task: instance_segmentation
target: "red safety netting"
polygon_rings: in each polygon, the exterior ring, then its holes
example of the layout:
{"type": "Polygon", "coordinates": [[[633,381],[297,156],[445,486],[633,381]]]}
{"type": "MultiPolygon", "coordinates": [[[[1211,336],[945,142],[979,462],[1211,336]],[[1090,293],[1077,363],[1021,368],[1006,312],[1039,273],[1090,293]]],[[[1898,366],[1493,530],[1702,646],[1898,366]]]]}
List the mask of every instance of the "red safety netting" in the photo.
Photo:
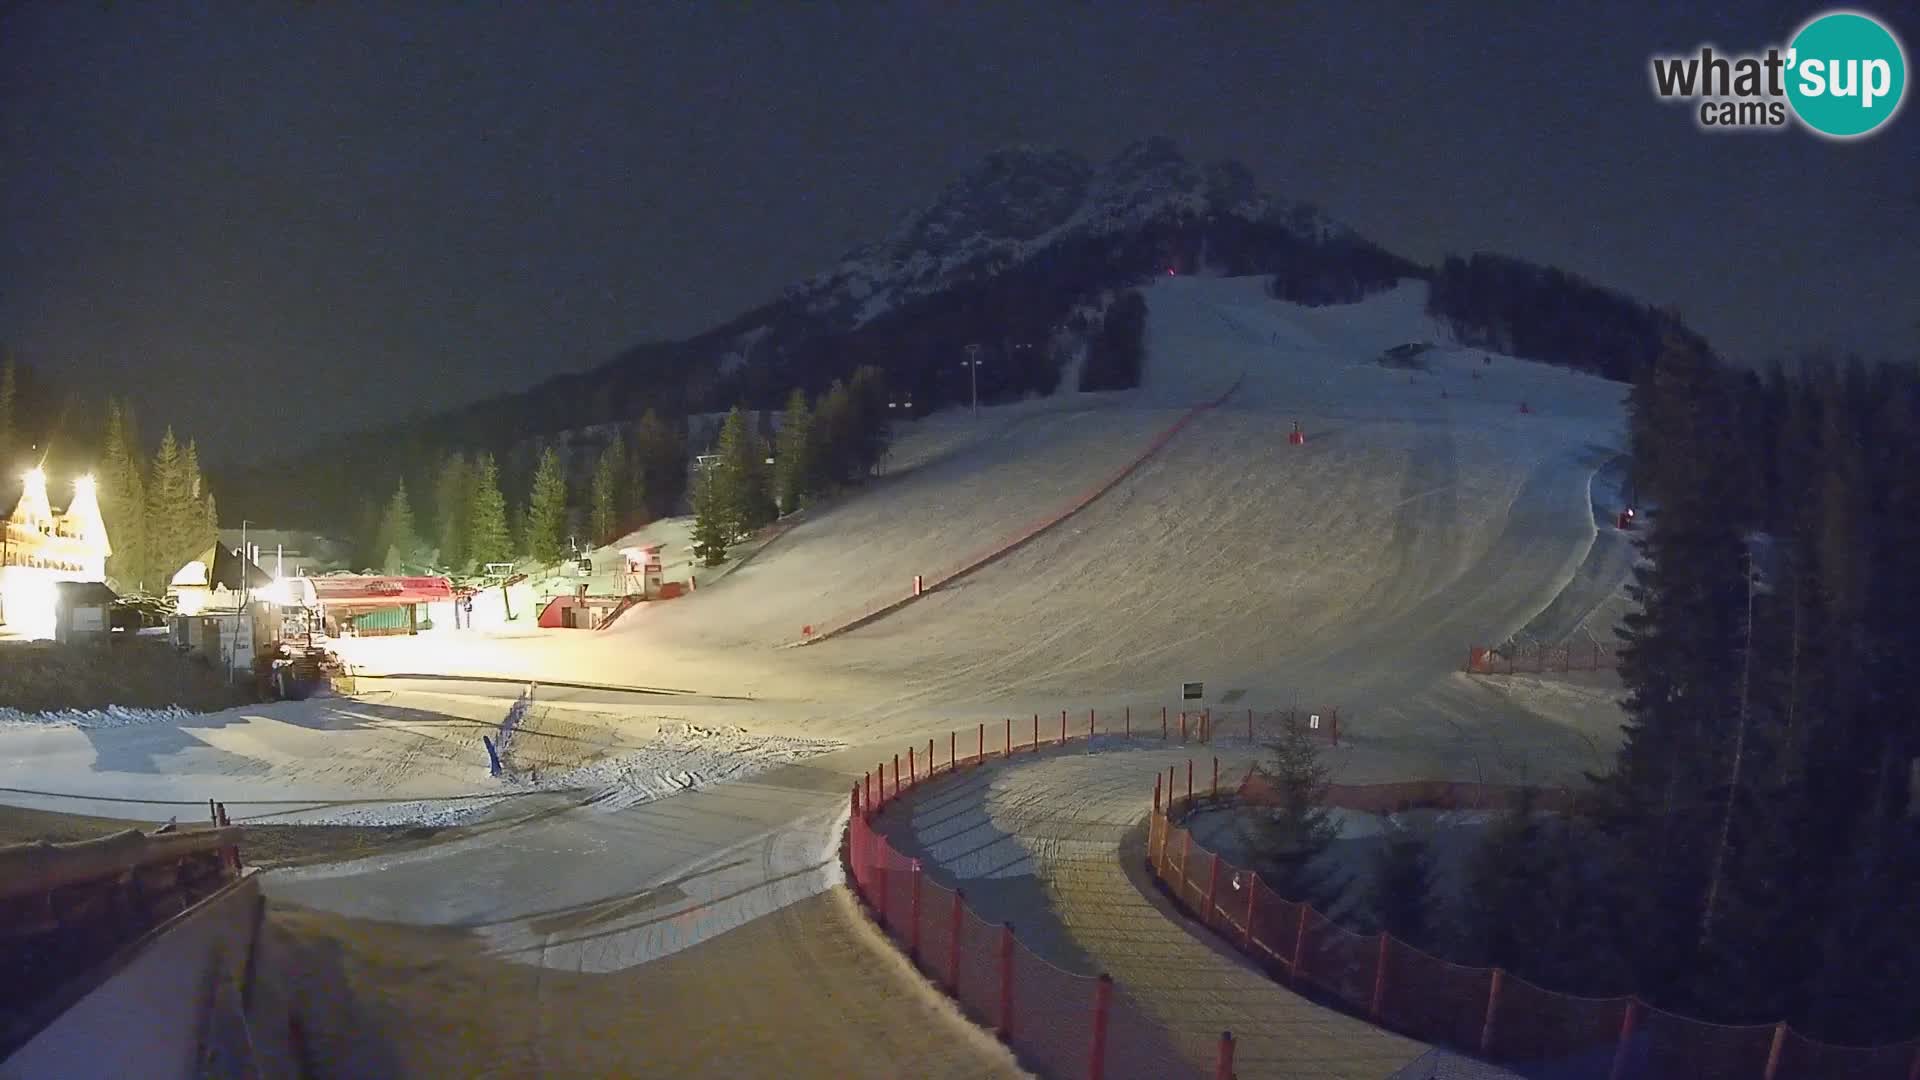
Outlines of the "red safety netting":
{"type": "MultiPolygon", "coordinates": [[[[1548,1067],[1559,1077],[1619,1075],[1705,1078],[1764,1075],[1777,1036],[1780,1056],[1772,1080],[1840,1076],[1913,1080],[1920,1075],[1920,1042],[1877,1047],[1843,1047],[1815,1042],[1779,1025],[1727,1026],[1693,1020],[1642,1005],[1627,1025],[1630,997],[1588,998],[1551,991],[1509,974],[1490,969],[1454,964],[1387,937],[1383,978],[1374,980],[1382,958],[1381,938],[1347,932],[1314,910],[1282,899],[1255,876],[1221,859],[1212,908],[1205,901],[1214,856],[1175,822],[1200,806],[1218,804],[1197,792],[1191,800],[1166,794],[1148,826],[1150,870],[1194,917],[1272,972],[1284,974],[1298,949],[1301,978],[1342,1001],[1349,1010],[1414,1036],[1512,1063],[1548,1067]]],[[[1493,805],[1503,794],[1493,785],[1430,783],[1336,787],[1329,803],[1383,809],[1404,805],[1493,805]]],[[[1260,801],[1263,791],[1257,771],[1249,771],[1234,795],[1260,801]]],[[[1234,788],[1223,775],[1221,790],[1234,788]]],[[[1211,785],[1211,762],[1204,783],[1211,785]]]]}
{"type": "Polygon", "coordinates": [[[1636,1027],[1635,1050],[1644,1075],[1653,1078],[1699,1078],[1703,1080],[1730,1080],[1763,1075],[1777,1025],[1732,1026],[1713,1024],[1674,1014],[1645,1005],[1636,1027]]]}
{"type": "Polygon", "coordinates": [[[1390,938],[1380,1020],[1388,1026],[1455,1047],[1476,1048],[1481,1037],[1492,973],[1490,969],[1455,964],[1390,938]]]}
{"type": "Polygon", "coordinates": [[[1364,1014],[1370,1010],[1379,946],[1377,937],[1357,934],[1340,927],[1312,909],[1308,910],[1301,954],[1300,977],[1334,995],[1364,1014]]]}
{"type": "Polygon", "coordinates": [[[985,922],[969,910],[963,914],[959,958],[958,999],[974,1020],[990,1030],[998,1028],[1000,995],[998,949],[1002,928],[985,922]]]}
{"type": "MultiPolygon", "coordinates": [[[[922,897],[921,945],[917,961],[921,969],[941,988],[950,990],[953,986],[953,945],[955,941],[954,917],[956,893],[923,876],[922,897]]],[[[962,907],[961,916],[964,921],[965,912],[962,907]]]]}
{"type": "Polygon", "coordinates": [[[1618,1044],[1624,1016],[1630,998],[1588,998],[1552,992],[1509,973],[1502,973],[1486,1052],[1495,1060],[1521,1062],[1554,1062],[1618,1044]]]}
{"type": "Polygon", "coordinates": [[[1252,880],[1250,888],[1253,894],[1253,928],[1249,944],[1254,959],[1276,966],[1291,973],[1295,947],[1298,941],[1302,904],[1286,899],[1266,885],[1257,875],[1250,875],[1252,880]]]}
{"type": "Polygon", "coordinates": [[[1013,1044],[1020,1057],[1043,1075],[1065,1077],[1086,1075],[1092,1036],[1096,979],[1071,974],[1051,964],[1016,942],[1014,948],[1015,1022],[1013,1044]]]}
{"type": "Polygon", "coordinates": [[[1815,1080],[1819,1078],[1844,1076],[1854,1080],[1909,1080],[1920,1071],[1920,1041],[1877,1047],[1842,1046],[1817,1041],[1788,1030],[1782,1042],[1780,1064],[1775,1080],[1815,1080]]]}

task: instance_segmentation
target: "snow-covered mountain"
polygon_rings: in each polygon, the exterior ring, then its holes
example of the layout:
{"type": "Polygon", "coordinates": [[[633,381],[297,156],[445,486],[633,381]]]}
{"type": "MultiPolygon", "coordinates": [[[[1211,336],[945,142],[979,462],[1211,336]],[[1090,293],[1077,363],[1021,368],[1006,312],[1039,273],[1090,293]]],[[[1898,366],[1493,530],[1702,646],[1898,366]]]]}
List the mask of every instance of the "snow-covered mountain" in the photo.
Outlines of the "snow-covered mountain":
{"type": "Polygon", "coordinates": [[[832,269],[791,287],[785,296],[808,314],[845,329],[859,327],[905,302],[1008,269],[1066,241],[1113,235],[1157,225],[1227,220],[1276,227],[1312,247],[1354,241],[1358,236],[1306,204],[1286,202],[1261,193],[1250,170],[1230,160],[1203,167],[1186,159],[1169,138],[1157,137],[1133,143],[1101,167],[1065,150],[1015,146],[989,155],[978,167],[953,181],[930,206],[908,215],[883,240],[852,250],[832,269]]]}

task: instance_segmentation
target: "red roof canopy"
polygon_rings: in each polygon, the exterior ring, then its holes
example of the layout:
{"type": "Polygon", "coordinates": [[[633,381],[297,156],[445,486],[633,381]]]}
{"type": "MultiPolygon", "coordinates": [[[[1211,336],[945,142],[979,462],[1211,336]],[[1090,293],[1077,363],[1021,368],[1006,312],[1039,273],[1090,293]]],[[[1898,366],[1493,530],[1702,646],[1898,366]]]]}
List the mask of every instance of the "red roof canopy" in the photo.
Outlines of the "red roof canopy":
{"type": "Polygon", "coordinates": [[[310,579],[317,601],[322,605],[399,605],[452,600],[453,594],[449,580],[443,577],[337,575],[310,579]]]}

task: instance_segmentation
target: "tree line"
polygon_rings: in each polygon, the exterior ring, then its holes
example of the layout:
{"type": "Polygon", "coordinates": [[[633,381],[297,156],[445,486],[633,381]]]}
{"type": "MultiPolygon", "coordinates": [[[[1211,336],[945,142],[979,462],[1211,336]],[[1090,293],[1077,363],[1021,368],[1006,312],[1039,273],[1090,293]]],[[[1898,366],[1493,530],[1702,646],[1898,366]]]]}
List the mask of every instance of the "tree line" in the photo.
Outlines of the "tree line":
{"type": "Polygon", "coordinates": [[[171,427],[166,428],[152,460],[144,458],[133,409],[129,403],[110,399],[96,491],[112,551],[107,564],[107,575],[122,593],[163,595],[174,574],[190,560],[201,558],[218,542],[218,512],[215,498],[200,469],[197,447],[190,438],[182,447],[171,427]]]}
{"type": "Polygon", "coordinates": [[[725,561],[729,547],[783,516],[863,481],[884,458],[891,439],[890,398],[880,370],[869,367],[856,371],[848,383],[835,382],[811,404],[804,390],[791,390],[772,447],[751,427],[741,406],[732,409],[721,426],[715,453],[695,480],[693,545],[696,558],[709,567],[725,561]]]}

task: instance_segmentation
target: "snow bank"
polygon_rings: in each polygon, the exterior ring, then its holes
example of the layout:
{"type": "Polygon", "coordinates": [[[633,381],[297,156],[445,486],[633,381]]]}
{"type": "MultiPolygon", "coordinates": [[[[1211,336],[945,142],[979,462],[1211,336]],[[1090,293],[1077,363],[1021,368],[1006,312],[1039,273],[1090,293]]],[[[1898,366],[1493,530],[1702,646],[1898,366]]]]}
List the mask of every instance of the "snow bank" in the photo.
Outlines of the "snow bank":
{"type": "Polygon", "coordinates": [[[738,780],[777,766],[791,764],[842,748],[841,742],[755,734],[736,726],[705,727],[688,723],[662,723],[655,738],[636,750],[579,767],[549,772],[536,771],[502,778],[500,795],[384,803],[299,814],[301,824],[448,826],[470,822],[488,813],[509,797],[540,792],[591,792],[585,803],[597,812],[609,812],[729,780],[738,780]]]}
{"type": "Polygon", "coordinates": [[[0,708],[0,728],[64,726],[81,729],[115,728],[158,723],[177,723],[203,715],[176,707],[156,709],[109,706],[98,710],[66,710],[48,713],[28,713],[8,708],[0,708]]]}

